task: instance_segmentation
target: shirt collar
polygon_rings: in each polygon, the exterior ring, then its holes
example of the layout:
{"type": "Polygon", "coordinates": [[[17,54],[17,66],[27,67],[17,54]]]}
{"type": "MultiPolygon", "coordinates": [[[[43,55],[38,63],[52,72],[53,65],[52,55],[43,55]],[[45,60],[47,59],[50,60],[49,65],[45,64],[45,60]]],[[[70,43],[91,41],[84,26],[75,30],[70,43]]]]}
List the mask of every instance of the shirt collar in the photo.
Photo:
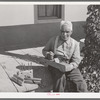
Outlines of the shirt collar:
{"type": "Polygon", "coordinates": [[[66,41],[65,42],[66,44],[70,44],[70,38],[66,41]]]}
{"type": "Polygon", "coordinates": [[[65,44],[70,44],[71,40],[71,36],[67,41],[62,40],[60,36],[60,41],[67,43],[65,44]]]}

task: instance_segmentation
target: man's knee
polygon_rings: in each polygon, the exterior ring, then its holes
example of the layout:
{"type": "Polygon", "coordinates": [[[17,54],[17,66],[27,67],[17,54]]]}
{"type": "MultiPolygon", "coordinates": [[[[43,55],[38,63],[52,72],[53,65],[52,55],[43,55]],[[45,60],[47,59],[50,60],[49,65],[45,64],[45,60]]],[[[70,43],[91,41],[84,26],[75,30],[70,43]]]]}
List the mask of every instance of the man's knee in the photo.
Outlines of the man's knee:
{"type": "Polygon", "coordinates": [[[83,78],[82,74],[80,73],[79,69],[74,69],[69,75],[70,79],[73,80],[74,84],[75,83],[77,87],[77,91],[80,92],[87,92],[87,85],[84,79],[83,78]]]}

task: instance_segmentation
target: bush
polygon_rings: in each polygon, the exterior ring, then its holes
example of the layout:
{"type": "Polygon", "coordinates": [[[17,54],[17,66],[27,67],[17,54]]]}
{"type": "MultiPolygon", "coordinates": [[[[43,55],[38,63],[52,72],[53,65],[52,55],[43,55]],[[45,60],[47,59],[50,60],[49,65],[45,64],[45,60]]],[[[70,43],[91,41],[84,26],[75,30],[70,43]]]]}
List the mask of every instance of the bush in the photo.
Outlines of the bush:
{"type": "Polygon", "coordinates": [[[82,51],[84,55],[84,57],[80,64],[80,69],[83,76],[86,81],[88,87],[88,91],[93,92],[99,92],[100,90],[100,5],[89,5],[87,8],[88,12],[87,13],[88,16],[86,20],[85,33],[86,33],[85,42],[85,46],[83,47],[82,51]]]}

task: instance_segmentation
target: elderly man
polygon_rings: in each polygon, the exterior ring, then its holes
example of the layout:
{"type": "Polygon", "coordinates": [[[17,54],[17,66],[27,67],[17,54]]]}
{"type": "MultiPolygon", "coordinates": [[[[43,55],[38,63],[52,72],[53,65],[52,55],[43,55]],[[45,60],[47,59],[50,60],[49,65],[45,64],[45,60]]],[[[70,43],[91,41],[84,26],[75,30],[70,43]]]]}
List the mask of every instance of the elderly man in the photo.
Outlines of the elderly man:
{"type": "Polygon", "coordinates": [[[49,69],[51,73],[53,81],[53,92],[67,92],[69,91],[67,86],[68,80],[74,83],[73,84],[73,85],[75,89],[76,90],[70,92],[87,92],[87,86],[78,68],[78,66],[80,62],[80,54],[79,43],[77,41],[70,37],[72,33],[72,29],[73,27],[71,22],[69,21],[61,21],[61,24],[60,28],[61,32],[59,36],[56,36],[50,39],[46,45],[43,49],[43,54],[47,59],[52,60],[65,66],[65,69],[59,68],[60,67],[56,68],[55,68],[52,66],[48,66],[49,69]]]}

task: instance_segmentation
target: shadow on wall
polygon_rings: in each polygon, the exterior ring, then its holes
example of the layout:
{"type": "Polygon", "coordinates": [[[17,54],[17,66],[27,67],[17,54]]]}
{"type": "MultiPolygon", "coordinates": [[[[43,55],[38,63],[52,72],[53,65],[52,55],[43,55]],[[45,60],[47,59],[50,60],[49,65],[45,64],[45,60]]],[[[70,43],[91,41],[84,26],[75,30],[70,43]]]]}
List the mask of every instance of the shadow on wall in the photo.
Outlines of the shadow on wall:
{"type": "MultiPolygon", "coordinates": [[[[24,25],[10,26],[0,27],[0,50],[6,51],[7,50],[19,49],[26,48],[37,47],[44,46],[47,42],[52,36],[56,36],[56,35],[60,34],[60,28],[59,30],[60,23],[56,22],[58,23],[49,23],[29,25],[24,25]]],[[[73,27],[74,25],[73,29],[74,29],[72,36],[74,38],[78,41],[82,38],[86,37],[85,36],[83,26],[86,23],[84,22],[73,22],[73,27]]]]}

